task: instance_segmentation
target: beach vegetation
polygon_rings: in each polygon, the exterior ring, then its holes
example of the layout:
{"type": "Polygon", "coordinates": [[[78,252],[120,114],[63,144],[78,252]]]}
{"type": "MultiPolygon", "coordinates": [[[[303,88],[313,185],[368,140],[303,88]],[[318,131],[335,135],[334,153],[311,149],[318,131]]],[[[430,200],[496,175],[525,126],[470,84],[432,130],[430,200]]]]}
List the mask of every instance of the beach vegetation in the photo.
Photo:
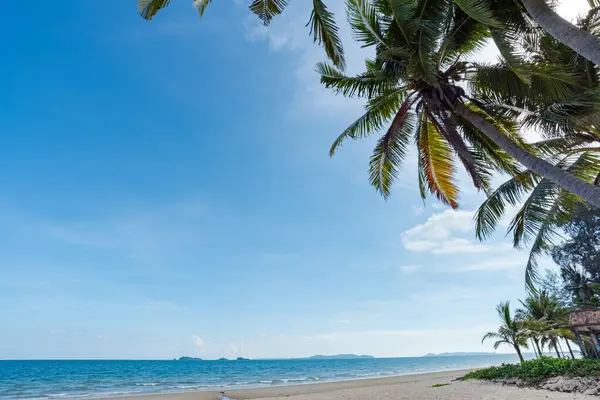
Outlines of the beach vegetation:
{"type": "Polygon", "coordinates": [[[517,379],[527,383],[538,383],[549,378],[561,376],[572,377],[591,377],[595,378],[600,376],[600,359],[569,359],[561,358],[541,357],[536,359],[525,361],[519,364],[503,364],[499,366],[491,367],[482,369],[468,373],[464,379],[498,380],[517,379]]]}

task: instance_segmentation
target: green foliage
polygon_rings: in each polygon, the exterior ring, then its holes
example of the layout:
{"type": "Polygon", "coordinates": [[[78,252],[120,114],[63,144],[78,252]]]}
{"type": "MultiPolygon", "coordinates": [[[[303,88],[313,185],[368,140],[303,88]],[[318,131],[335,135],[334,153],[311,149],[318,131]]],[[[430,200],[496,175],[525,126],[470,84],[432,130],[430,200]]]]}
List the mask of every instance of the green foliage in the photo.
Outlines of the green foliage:
{"type": "Polygon", "coordinates": [[[334,15],[329,11],[324,3],[320,0],[313,0],[313,10],[309,21],[307,25],[310,25],[310,32],[313,36],[314,42],[324,46],[327,55],[338,68],[345,69],[345,59],[341,40],[338,32],[338,28],[335,22],[334,15]]]}
{"type": "Polygon", "coordinates": [[[542,357],[537,359],[526,361],[519,364],[503,364],[500,366],[487,368],[471,372],[466,375],[465,379],[497,380],[504,379],[519,379],[529,383],[537,383],[549,378],[558,376],[579,377],[596,377],[600,375],[600,359],[570,359],[542,357]]]}
{"type": "Polygon", "coordinates": [[[432,388],[435,388],[447,386],[451,385],[448,383],[439,383],[441,384],[436,384],[432,385],[432,388]]]}
{"type": "MultiPolygon", "coordinates": [[[[424,199],[429,193],[453,208],[459,207],[460,191],[457,182],[459,164],[466,171],[476,189],[489,193],[493,170],[514,176],[520,173],[520,166],[465,116],[454,111],[457,104],[464,105],[473,116],[479,117],[526,150],[532,151],[520,136],[517,116],[496,111],[500,101],[505,97],[517,104],[536,104],[545,99],[563,98],[573,93],[569,75],[559,71],[554,72],[542,64],[526,63],[514,56],[513,63],[523,62],[521,69],[532,75],[530,82],[523,82],[513,67],[508,67],[503,63],[495,65],[483,65],[466,61],[471,52],[480,48],[491,35],[489,27],[498,24],[492,17],[498,10],[484,0],[347,0],[347,15],[354,37],[365,47],[374,47],[376,56],[366,62],[366,71],[355,76],[347,76],[339,69],[325,63],[317,66],[323,84],[337,93],[349,97],[364,97],[368,98],[365,114],[348,127],[335,141],[330,152],[332,156],[346,138],[357,139],[379,133],[383,135],[375,148],[369,167],[371,184],[385,197],[389,196],[396,176],[407,153],[405,139],[411,134],[418,149],[418,173],[420,193],[424,199]],[[500,82],[505,78],[510,81],[504,85],[500,82]],[[466,80],[467,86],[457,83],[466,80]],[[419,123],[413,123],[413,114],[419,123]]],[[[508,43],[508,36],[497,33],[498,39],[508,43]]]]}
{"type": "Polygon", "coordinates": [[[250,5],[250,10],[255,14],[263,21],[264,25],[268,25],[274,16],[279,15],[288,4],[287,0],[254,0],[250,5]]]}

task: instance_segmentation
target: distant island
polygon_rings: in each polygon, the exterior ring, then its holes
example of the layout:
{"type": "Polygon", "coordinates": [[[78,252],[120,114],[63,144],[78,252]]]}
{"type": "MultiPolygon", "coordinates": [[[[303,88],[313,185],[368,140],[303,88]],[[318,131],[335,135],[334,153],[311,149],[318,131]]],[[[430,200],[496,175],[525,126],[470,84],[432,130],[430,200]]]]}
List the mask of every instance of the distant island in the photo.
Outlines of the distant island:
{"type": "Polygon", "coordinates": [[[237,359],[235,360],[240,361],[248,361],[251,359],[241,357],[237,357],[237,359]]]}
{"type": "Polygon", "coordinates": [[[448,352],[444,353],[438,353],[440,354],[429,353],[423,356],[424,357],[441,357],[462,356],[483,356],[496,355],[496,353],[484,352],[448,352]]]}
{"type": "Polygon", "coordinates": [[[339,354],[335,355],[314,355],[310,357],[307,358],[310,359],[361,359],[368,358],[368,359],[376,357],[374,357],[370,355],[366,355],[346,354],[339,354]]]}

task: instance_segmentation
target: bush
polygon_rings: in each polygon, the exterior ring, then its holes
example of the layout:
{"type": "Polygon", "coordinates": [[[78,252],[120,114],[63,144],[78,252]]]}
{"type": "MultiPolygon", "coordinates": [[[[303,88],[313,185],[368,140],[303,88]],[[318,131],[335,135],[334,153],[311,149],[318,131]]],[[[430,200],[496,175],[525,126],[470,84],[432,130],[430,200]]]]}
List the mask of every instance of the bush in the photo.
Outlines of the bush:
{"type": "Polygon", "coordinates": [[[526,361],[519,364],[503,364],[500,366],[487,368],[468,373],[464,379],[498,380],[503,379],[516,378],[529,383],[537,383],[549,378],[558,376],[581,377],[595,377],[600,376],[600,359],[569,359],[542,357],[542,358],[526,361]]]}

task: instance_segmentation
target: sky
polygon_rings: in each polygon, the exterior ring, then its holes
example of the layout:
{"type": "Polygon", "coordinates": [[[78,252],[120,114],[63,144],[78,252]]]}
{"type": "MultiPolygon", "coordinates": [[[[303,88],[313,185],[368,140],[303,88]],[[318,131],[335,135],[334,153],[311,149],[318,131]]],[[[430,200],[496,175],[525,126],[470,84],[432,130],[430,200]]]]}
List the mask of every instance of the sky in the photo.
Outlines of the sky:
{"type": "MultiPolygon", "coordinates": [[[[200,21],[189,0],[175,1],[150,23],[139,18],[134,1],[109,0],[98,3],[71,0],[54,3],[50,9],[15,1],[5,4],[0,20],[4,59],[0,66],[0,314],[0,359],[96,358],[111,359],[160,359],[178,357],[296,357],[314,354],[359,353],[385,357],[456,351],[491,351],[491,343],[481,344],[482,334],[497,327],[495,304],[523,296],[526,253],[514,250],[502,231],[485,243],[474,239],[472,217],[482,197],[466,186],[459,211],[452,211],[431,199],[423,204],[417,190],[416,158],[410,156],[388,202],[369,186],[367,168],[374,141],[348,142],[333,159],[327,155],[330,144],[362,111],[362,102],[337,97],[320,86],[313,66],[324,59],[322,50],[312,43],[305,25],[310,14],[309,2],[295,1],[265,29],[239,0],[214,1],[200,21]]],[[[343,17],[343,1],[333,0],[327,3],[337,16],[346,47],[349,73],[360,71],[369,52],[354,45],[343,17]]],[[[558,10],[569,19],[585,8],[586,0],[571,0],[558,10]]],[[[493,59],[494,49],[485,49],[480,58],[493,59]]]]}

